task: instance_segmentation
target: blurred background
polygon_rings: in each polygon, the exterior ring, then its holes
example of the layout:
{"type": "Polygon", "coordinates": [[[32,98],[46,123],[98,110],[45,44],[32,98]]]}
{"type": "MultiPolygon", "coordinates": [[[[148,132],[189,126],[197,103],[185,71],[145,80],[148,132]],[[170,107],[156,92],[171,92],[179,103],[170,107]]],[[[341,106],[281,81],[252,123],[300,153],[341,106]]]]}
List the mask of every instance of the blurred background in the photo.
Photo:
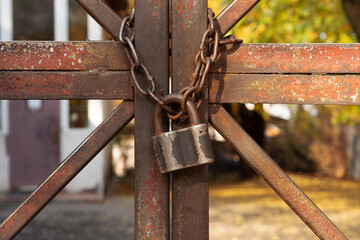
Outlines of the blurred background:
{"type": "MultiPolygon", "coordinates": [[[[243,127],[313,200],[350,239],[360,239],[360,106],[287,105],[267,104],[224,104],[224,106],[243,127]]],[[[28,194],[50,174],[59,164],[111,111],[120,102],[116,101],[93,100],[89,101],[81,100],[57,101],[30,100],[26,101],[0,101],[0,221],[4,220],[28,194]]],[[[57,198],[24,229],[16,239],[133,239],[133,193],[134,147],[133,124],[130,124],[73,180],[57,198]]],[[[210,166],[210,239],[318,239],[264,182],[250,168],[232,149],[216,131],[210,128],[216,162],[210,166]]],[[[263,0],[230,32],[247,43],[354,43],[360,40],[360,0],[277,0],[267,1],[263,0]]],[[[54,40],[58,41],[111,40],[101,27],[73,0],[0,0],[0,40],[54,40]]],[[[106,0],[108,4],[122,16],[129,15],[133,6],[132,0],[106,0]]],[[[230,1],[209,0],[209,6],[218,14],[230,1]]]]}

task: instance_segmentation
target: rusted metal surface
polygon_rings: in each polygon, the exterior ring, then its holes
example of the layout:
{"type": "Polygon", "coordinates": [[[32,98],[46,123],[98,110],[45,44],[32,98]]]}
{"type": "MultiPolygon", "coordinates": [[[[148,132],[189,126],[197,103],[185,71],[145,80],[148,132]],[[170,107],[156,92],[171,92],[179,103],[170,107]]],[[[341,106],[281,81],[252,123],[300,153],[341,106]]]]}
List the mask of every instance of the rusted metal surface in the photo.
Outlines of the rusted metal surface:
{"type": "Polygon", "coordinates": [[[207,28],[204,32],[200,45],[199,50],[194,58],[195,62],[195,69],[190,78],[191,79],[191,83],[180,90],[179,93],[184,95],[183,96],[180,106],[181,106],[181,111],[176,114],[172,115],[169,110],[167,116],[172,120],[177,120],[181,118],[186,113],[186,109],[185,104],[188,99],[196,103],[197,108],[200,108],[201,105],[206,96],[201,99],[204,92],[204,87],[207,87],[208,73],[209,73],[211,64],[216,60],[219,53],[219,46],[226,44],[242,43],[242,39],[236,39],[234,35],[230,35],[228,38],[224,39],[220,38],[219,33],[215,31],[214,13],[209,7],[207,10],[208,19],[207,28]]]}
{"type": "Polygon", "coordinates": [[[119,131],[130,122],[134,115],[134,106],[133,102],[125,101],[111,113],[111,115],[100,125],[76,148],[74,152],[69,155],[62,163],[37,189],[0,225],[0,240],[7,240],[11,239],[29,223],[56,195],[59,191],[65,187],[80,171],[82,169],[93,159],[119,131]]]}
{"type": "MultiPolygon", "coordinates": [[[[172,173],[172,238],[177,240],[200,239],[205,240],[209,238],[209,220],[208,179],[208,166],[204,165],[179,171],[172,173]]],[[[171,68],[172,92],[178,92],[185,87],[190,85],[190,78],[195,69],[194,58],[199,49],[203,34],[207,28],[207,0],[194,1],[190,0],[174,0],[171,6],[172,13],[171,14],[172,23],[171,30],[171,60],[172,64],[171,68]]],[[[203,103],[200,110],[200,115],[205,118],[203,122],[207,122],[207,92],[203,90],[203,103]]],[[[172,129],[178,129],[184,127],[183,125],[174,125],[172,129]]],[[[204,89],[207,89],[207,84],[205,83],[204,89]]]]}
{"type": "MultiPolygon", "coordinates": [[[[217,64],[211,68],[210,90],[204,80],[203,103],[200,111],[203,122],[207,121],[207,102],[209,92],[211,102],[246,102],[335,104],[358,104],[359,75],[298,75],[302,73],[351,74],[360,72],[359,44],[318,45],[256,44],[235,45],[224,50],[217,64]]],[[[130,66],[121,46],[114,42],[77,42],[73,43],[45,42],[8,42],[0,44],[0,89],[0,99],[133,99],[133,89],[130,84],[129,73],[130,66]]],[[[154,161],[150,139],[153,134],[152,118],[154,103],[136,90],[135,159],[135,239],[169,239],[169,183],[167,174],[160,174],[154,161]]],[[[213,104],[210,111],[213,124],[249,163],[321,239],[347,239],[332,223],[221,107],[213,104]]],[[[107,143],[134,115],[134,106],[132,102],[125,102],[84,141],[36,191],[0,226],[0,239],[10,239],[26,225],[107,143]]],[[[208,190],[208,166],[199,166],[173,173],[173,202],[172,239],[209,239],[208,190]]],[[[169,2],[161,0],[135,1],[136,15],[136,35],[135,44],[139,59],[155,78],[156,88],[168,93],[169,65],[169,2]]],[[[202,36],[206,28],[207,12],[207,1],[175,0],[171,2],[172,83],[174,93],[189,85],[194,68],[193,60],[199,48],[202,36]]],[[[114,39],[118,40],[122,19],[102,0],[77,0],[94,19],[107,30],[114,39]]],[[[216,26],[223,36],[257,4],[260,0],[235,0],[217,16],[216,26]]],[[[145,81],[143,74],[135,73],[140,83],[145,81]]],[[[125,35],[132,36],[132,30],[126,26],[125,35]]],[[[179,123],[173,127],[177,129],[184,127],[179,123]]]]}
{"type": "MultiPolygon", "coordinates": [[[[89,15],[93,17],[115,40],[119,40],[119,33],[122,20],[122,18],[109,6],[102,0],[76,0],[86,11],[89,15]]],[[[129,35],[129,37],[132,33],[131,29],[127,27],[125,31],[125,33],[129,35]]]]}
{"type": "MultiPolygon", "coordinates": [[[[208,131],[208,124],[201,124],[200,116],[195,103],[190,100],[186,100],[186,111],[190,120],[190,126],[185,128],[179,129],[175,131],[164,132],[163,125],[163,110],[160,104],[157,104],[154,111],[154,118],[153,116],[155,134],[152,138],[156,160],[161,173],[165,173],[191,167],[198,166],[202,164],[208,164],[214,162],[210,139],[208,131]]],[[[168,94],[163,99],[165,104],[168,105],[174,103],[180,104],[183,98],[183,94],[168,94]]]]}
{"type": "Polygon", "coordinates": [[[223,49],[217,62],[211,68],[211,73],[360,73],[360,44],[242,44],[238,45],[228,46],[226,50],[223,49]]]}
{"type": "Polygon", "coordinates": [[[106,41],[101,41],[91,42],[86,42],[0,42],[0,70],[70,70],[74,71],[79,70],[99,70],[103,71],[108,70],[115,70],[119,71],[126,70],[130,70],[130,65],[123,47],[118,42],[106,41]]]}
{"type": "Polygon", "coordinates": [[[360,75],[291,75],[269,74],[210,74],[209,101],[213,103],[234,103],[238,102],[243,103],[268,103],[291,104],[323,104],[346,105],[356,105],[360,104],[360,75]]]}
{"type": "Polygon", "coordinates": [[[214,162],[212,152],[210,139],[208,131],[208,124],[198,124],[190,127],[180,129],[176,131],[166,132],[152,138],[157,164],[161,173],[166,173],[186,168],[193,167],[214,162]]]}
{"type": "MultiPolygon", "coordinates": [[[[143,96],[137,89],[135,92],[136,117],[135,124],[135,235],[134,239],[170,239],[169,228],[169,188],[168,175],[159,173],[154,159],[154,155],[151,142],[151,138],[154,133],[152,118],[155,104],[149,97],[143,96]]],[[[165,95],[168,91],[169,67],[169,27],[168,23],[169,19],[169,8],[168,1],[164,0],[146,0],[144,1],[135,1],[135,16],[136,26],[135,31],[136,37],[135,42],[135,46],[138,53],[140,62],[145,65],[153,76],[158,90],[163,89],[165,95]]],[[[145,84],[147,80],[143,74],[137,74],[138,81],[145,84]]]]}
{"type": "Polygon", "coordinates": [[[245,160],[270,186],[309,227],[320,239],[329,240],[342,240],[347,239],[344,235],[326,216],[298,187],[286,174],[256,143],[226,111],[219,105],[214,105],[209,106],[209,112],[211,123],[216,129],[234,148],[245,160]]]}
{"type": "Polygon", "coordinates": [[[129,72],[123,71],[119,72],[115,71],[104,72],[98,71],[74,71],[72,72],[56,71],[0,71],[0,99],[120,99],[129,100],[133,99],[133,88],[131,82],[131,77],[129,72]]]}
{"type": "MultiPolygon", "coordinates": [[[[360,73],[360,44],[240,44],[232,45],[223,47],[219,58],[211,67],[210,72],[213,73],[360,73]]],[[[0,42],[0,70],[97,70],[109,70],[113,71],[130,70],[130,65],[123,47],[118,42],[106,41],[88,42],[0,42]]],[[[193,58],[189,56],[189,61],[193,58]]]]}
{"type": "Polygon", "coordinates": [[[219,31],[221,36],[223,36],[229,31],[248,13],[260,0],[232,0],[232,2],[225,7],[219,14],[216,18],[217,22],[216,26],[218,31],[219,31]]]}

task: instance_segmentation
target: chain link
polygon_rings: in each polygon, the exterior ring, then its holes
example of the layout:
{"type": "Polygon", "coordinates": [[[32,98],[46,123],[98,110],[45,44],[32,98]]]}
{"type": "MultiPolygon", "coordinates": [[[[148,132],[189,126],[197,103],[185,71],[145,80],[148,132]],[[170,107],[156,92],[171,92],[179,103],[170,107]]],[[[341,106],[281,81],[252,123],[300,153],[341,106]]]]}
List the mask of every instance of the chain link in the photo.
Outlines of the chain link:
{"type": "Polygon", "coordinates": [[[163,108],[167,111],[168,117],[173,120],[176,120],[187,114],[186,107],[186,101],[189,99],[196,103],[197,108],[201,107],[202,100],[201,98],[203,89],[205,85],[211,64],[216,61],[220,51],[220,46],[229,44],[240,43],[244,42],[240,39],[236,39],[234,35],[230,35],[225,38],[220,39],[219,33],[215,30],[214,17],[213,11],[209,7],[208,12],[208,27],[203,35],[199,50],[195,57],[195,70],[190,78],[191,82],[189,86],[182,89],[179,93],[183,95],[183,98],[180,105],[180,111],[176,114],[171,107],[166,105],[162,99],[162,94],[156,93],[156,88],[153,76],[152,76],[144,65],[140,63],[134,44],[135,37],[134,30],[130,37],[125,35],[125,26],[127,25],[132,29],[134,22],[135,11],[133,10],[131,15],[124,18],[120,28],[119,39],[120,43],[126,47],[126,52],[129,58],[131,65],[130,71],[135,86],[140,93],[151,98],[163,108]],[[137,74],[141,72],[144,73],[149,86],[145,88],[141,87],[137,78],[137,74]]]}
{"type": "Polygon", "coordinates": [[[216,61],[218,56],[220,52],[219,46],[229,44],[240,43],[244,42],[240,39],[236,39],[234,35],[230,35],[223,39],[220,39],[219,33],[215,29],[214,18],[214,14],[212,10],[208,7],[208,28],[204,33],[202,39],[198,52],[195,57],[195,70],[191,77],[191,82],[190,86],[184,88],[179,92],[183,94],[183,99],[181,103],[181,112],[175,115],[168,113],[168,117],[173,120],[177,120],[184,114],[186,114],[186,100],[190,99],[195,102],[198,108],[201,106],[201,94],[205,85],[210,68],[211,64],[216,61]]]}
{"type": "Polygon", "coordinates": [[[153,76],[149,72],[145,65],[141,64],[139,60],[138,55],[135,48],[134,43],[135,37],[134,30],[131,37],[125,36],[125,27],[128,23],[128,27],[132,27],[134,23],[135,10],[133,9],[131,16],[128,16],[124,18],[120,28],[119,37],[119,42],[125,46],[126,52],[130,61],[131,66],[130,70],[133,81],[135,86],[142,95],[151,97],[151,98],[169,113],[173,113],[174,111],[162,101],[162,96],[156,93],[156,88],[153,76]],[[141,87],[141,86],[136,75],[141,72],[144,73],[149,86],[145,88],[141,87]]]}

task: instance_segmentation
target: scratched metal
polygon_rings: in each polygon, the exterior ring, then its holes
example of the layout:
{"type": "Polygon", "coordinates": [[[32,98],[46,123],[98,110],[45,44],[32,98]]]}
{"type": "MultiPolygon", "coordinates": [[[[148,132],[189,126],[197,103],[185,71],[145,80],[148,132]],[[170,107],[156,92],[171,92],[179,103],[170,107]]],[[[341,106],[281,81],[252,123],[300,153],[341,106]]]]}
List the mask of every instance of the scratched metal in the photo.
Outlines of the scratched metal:
{"type": "Polygon", "coordinates": [[[24,202],[0,225],[0,240],[7,240],[11,239],[27,225],[58,193],[61,190],[96,156],[119,131],[130,122],[134,115],[134,106],[133,102],[125,101],[111,113],[111,115],[90,134],[62,163],[24,202]]]}
{"type": "Polygon", "coordinates": [[[217,30],[219,31],[221,36],[223,36],[229,31],[248,13],[260,0],[233,0],[232,2],[227,5],[227,7],[222,10],[216,18],[217,21],[215,21],[217,30]]]}
{"type": "MultiPolygon", "coordinates": [[[[209,223],[208,176],[208,165],[201,166],[184,169],[173,173],[172,178],[172,238],[177,240],[200,239],[204,240],[209,239],[209,223]]],[[[171,60],[172,64],[171,68],[172,92],[178,92],[183,88],[190,85],[190,77],[195,68],[194,62],[194,58],[199,49],[203,33],[207,28],[207,0],[201,0],[197,1],[189,0],[174,0],[171,7],[172,11],[171,16],[172,21],[171,32],[171,60]]],[[[203,91],[203,104],[200,110],[200,115],[205,124],[207,121],[207,91],[203,91]]],[[[184,124],[175,124],[172,129],[178,129],[184,127],[184,124]]],[[[203,89],[207,89],[207,84],[203,89]]]]}
{"type": "Polygon", "coordinates": [[[268,103],[291,104],[323,104],[346,105],[360,105],[360,75],[304,75],[294,74],[290,75],[270,74],[210,74],[209,101],[213,103],[268,103]]]}
{"type": "Polygon", "coordinates": [[[0,99],[114,99],[133,100],[133,89],[130,72],[125,71],[110,71],[106,72],[92,71],[74,71],[70,72],[60,71],[0,71],[0,99]]]}
{"type": "Polygon", "coordinates": [[[309,227],[320,239],[329,240],[342,240],[347,239],[344,235],[326,216],[286,174],[256,143],[226,111],[219,105],[210,105],[209,110],[211,123],[234,148],[246,161],[270,186],[309,227]]]}
{"type": "Polygon", "coordinates": [[[343,73],[360,73],[360,44],[355,44],[245,44],[223,47],[219,58],[213,65],[210,71],[213,73],[334,73],[338,74],[343,73]]]}
{"type": "MultiPolygon", "coordinates": [[[[119,40],[119,36],[120,28],[122,22],[122,18],[109,6],[106,4],[104,0],[76,0],[85,10],[88,14],[94,18],[115,40],[119,40]]],[[[132,30],[130,28],[126,27],[125,32],[125,34],[129,34],[129,37],[132,33],[132,30]]]]}
{"type": "Polygon", "coordinates": [[[96,71],[115,70],[121,71],[130,69],[129,61],[126,55],[124,48],[118,42],[108,41],[101,41],[91,42],[86,42],[0,42],[0,70],[85,70],[92,70],[96,71]]]}
{"type": "Polygon", "coordinates": [[[156,159],[161,173],[166,173],[190,167],[198,166],[202,164],[208,164],[214,162],[208,130],[208,124],[198,124],[190,127],[180,129],[176,131],[166,132],[152,137],[153,147],[154,145],[156,159]]]}
{"type": "MultiPolygon", "coordinates": [[[[151,141],[154,131],[152,119],[154,106],[154,103],[151,98],[144,96],[136,90],[135,95],[135,114],[136,118],[135,123],[135,239],[150,239],[163,240],[170,239],[169,228],[169,188],[168,175],[160,173],[155,162],[151,141]]],[[[168,23],[169,19],[169,8],[168,1],[164,0],[145,0],[143,1],[135,1],[135,18],[136,23],[135,34],[136,34],[135,43],[136,49],[139,54],[140,61],[145,65],[153,76],[157,89],[163,89],[164,94],[168,93],[169,67],[169,27],[168,23]]],[[[146,81],[144,75],[139,74],[137,79],[146,85],[146,81]]],[[[167,126],[163,129],[167,130],[167,126]]]]}
{"type": "MultiPolygon", "coordinates": [[[[154,135],[152,139],[155,154],[155,158],[161,173],[165,173],[190,167],[197,166],[203,164],[208,164],[214,162],[213,153],[211,147],[211,143],[208,131],[208,125],[201,123],[200,115],[196,106],[192,101],[188,100],[186,103],[186,110],[190,120],[190,125],[191,126],[174,131],[164,132],[163,112],[164,112],[160,105],[156,105],[153,116],[154,128],[154,135]]],[[[165,104],[176,103],[180,104],[184,95],[178,94],[171,94],[164,96],[163,100],[165,104]]]]}

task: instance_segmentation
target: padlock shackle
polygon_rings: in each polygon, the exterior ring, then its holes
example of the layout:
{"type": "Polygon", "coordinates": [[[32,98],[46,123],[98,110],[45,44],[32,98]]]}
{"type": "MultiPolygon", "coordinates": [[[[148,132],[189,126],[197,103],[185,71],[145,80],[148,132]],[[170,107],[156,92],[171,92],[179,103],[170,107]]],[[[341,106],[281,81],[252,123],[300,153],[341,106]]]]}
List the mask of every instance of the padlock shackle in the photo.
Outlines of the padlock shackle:
{"type": "MultiPolygon", "coordinates": [[[[155,135],[158,135],[164,132],[165,132],[163,126],[163,116],[162,118],[163,108],[159,105],[161,104],[157,104],[155,107],[154,111],[153,120],[155,135]]],[[[187,100],[186,103],[186,109],[190,120],[190,124],[193,125],[201,124],[200,116],[196,106],[191,100],[187,100]]],[[[170,94],[165,96],[164,96],[162,100],[167,105],[174,103],[181,104],[181,103],[183,96],[182,94],[170,94]]]]}

